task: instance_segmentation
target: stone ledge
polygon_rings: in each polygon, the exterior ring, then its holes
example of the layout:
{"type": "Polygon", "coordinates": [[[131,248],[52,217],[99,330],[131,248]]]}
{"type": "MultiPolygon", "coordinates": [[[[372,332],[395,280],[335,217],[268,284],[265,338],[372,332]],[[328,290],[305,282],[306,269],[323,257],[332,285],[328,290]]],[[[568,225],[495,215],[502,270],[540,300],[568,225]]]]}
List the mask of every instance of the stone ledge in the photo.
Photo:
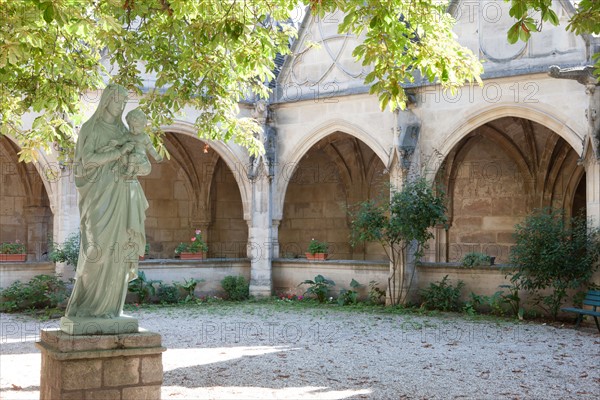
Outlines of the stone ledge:
{"type": "Polygon", "coordinates": [[[93,351],[130,349],[149,348],[154,348],[161,347],[161,335],[141,329],[137,333],[105,335],[70,335],[58,329],[47,329],[41,331],[40,343],[46,344],[46,348],[50,351],[61,353],[92,350],[93,351]]]}
{"type": "Polygon", "coordinates": [[[60,320],[60,329],[64,332],[70,335],[86,336],[95,335],[119,335],[139,332],[138,320],[132,317],[123,315],[115,318],[93,318],[71,317],[62,317],[60,320]]]}
{"type": "Polygon", "coordinates": [[[61,352],[42,342],[36,342],[35,344],[38,349],[43,352],[46,352],[48,356],[55,360],[65,361],[66,360],[92,359],[101,358],[120,357],[143,356],[158,354],[166,351],[166,347],[138,348],[116,349],[100,350],[61,352]]]}

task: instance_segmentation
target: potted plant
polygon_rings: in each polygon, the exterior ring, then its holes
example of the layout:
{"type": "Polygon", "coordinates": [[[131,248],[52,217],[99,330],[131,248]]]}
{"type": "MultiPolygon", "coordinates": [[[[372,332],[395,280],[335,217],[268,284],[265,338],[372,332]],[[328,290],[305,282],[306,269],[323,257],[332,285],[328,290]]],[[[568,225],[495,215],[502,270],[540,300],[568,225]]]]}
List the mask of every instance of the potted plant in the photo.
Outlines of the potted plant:
{"type": "Polygon", "coordinates": [[[312,238],[310,242],[308,247],[308,251],[306,255],[307,260],[316,261],[314,260],[322,261],[326,260],[328,255],[327,252],[329,246],[327,242],[320,242],[312,238]]]}
{"type": "Polygon", "coordinates": [[[179,256],[180,259],[205,259],[208,248],[202,237],[201,230],[197,229],[194,236],[191,238],[189,243],[181,243],[176,247],[175,252],[176,256],[179,256]]]}
{"type": "Polygon", "coordinates": [[[470,268],[476,267],[489,266],[494,265],[495,257],[489,256],[485,254],[477,252],[470,252],[465,255],[461,261],[463,267],[470,268]]]}
{"type": "Polygon", "coordinates": [[[14,242],[7,242],[0,244],[0,262],[24,262],[26,259],[26,250],[25,245],[18,240],[14,242]]]}

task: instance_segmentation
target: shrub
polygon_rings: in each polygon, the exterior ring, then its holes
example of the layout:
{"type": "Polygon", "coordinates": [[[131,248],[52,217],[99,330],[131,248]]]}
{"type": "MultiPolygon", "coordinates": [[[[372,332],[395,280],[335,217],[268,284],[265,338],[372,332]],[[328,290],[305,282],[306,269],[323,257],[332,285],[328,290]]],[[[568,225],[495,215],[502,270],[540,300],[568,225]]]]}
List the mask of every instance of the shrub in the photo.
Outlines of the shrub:
{"type": "Polygon", "coordinates": [[[453,286],[447,282],[448,280],[448,274],[442,280],[437,283],[431,283],[427,289],[423,289],[421,292],[423,300],[422,304],[426,309],[445,311],[458,311],[461,307],[460,300],[461,291],[464,286],[464,282],[459,280],[456,286],[453,286]]]}
{"type": "Polygon", "coordinates": [[[159,302],[163,304],[174,304],[179,302],[180,298],[180,291],[178,287],[174,285],[171,285],[160,283],[156,294],[159,302]]]}
{"type": "Polygon", "coordinates": [[[343,305],[356,304],[358,300],[358,294],[357,289],[363,286],[354,279],[353,278],[350,284],[352,289],[341,289],[337,300],[338,304],[343,305]]]}
{"type": "Polygon", "coordinates": [[[56,307],[67,299],[69,295],[64,282],[57,276],[53,275],[36,275],[29,282],[25,283],[17,281],[5,289],[0,292],[0,311],[7,312],[15,312],[32,308],[39,309],[56,307]]]}
{"type": "Polygon", "coordinates": [[[151,280],[147,279],[143,271],[138,271],[138,277],[130,282],[129,282],[128,286],[128,290],[133,293],[137,295],[137,303],[145,303],[149,301],[152,296],[156,295],[156,289],[155,284],[159,284],[162,282],[159,280],[151,280]]]}
{"type": "Polygon", "coordinates": [[[55,262],[65,262],[69,265],[76,269],[77,266],[80,248],[80,233],[76,232],[69,235],[63,244],[53,243],[50,246],[49,257],[50,261],[55,262]]]}
{"type": "Polygon", "coordinates": [[[463,311],[470,315],[475,315],[476,313],[481,311],[488,312],[494,315],[503,316],[505,312],[503,306],[505,302],[503,298],[503,291],[496,291],[492,296],[478,295],[472,292],[470,294],[470,298],[463,307],[463,311]]]}
{"type": "Polygon", "coordinates": [[[335,285],[334,281],[324,278],[321,274],[315,276],[314,280],[306,280],[298,286],[305,284],[310,285],[308,289],[305,292],[305,294],[314,295],[320,303],[324,303],[327,298],[329,292],[329,288],[335,285]]]}
{"type": "Polygon", "coordinates": [[[588,284],[593,273],[597,267],[600,256],[600,234],[598,229],[588,229],[585,217],[566,218],[563,210],[548,208],[535,210],[527,217],[523,223],[517,225],[515,234],[516,244],[511,250],[510,261],[517,271],[511,273],[511,281],[518,289],[522,288],[533,294],[538,306],[548,312],[555,319],[562,304],[567,296],[567,290],[580,288],[588,284]],[[551,289],[550,294],[540,294],[544,289],[551,289]]]}
{"type": "Polygon", "coordinates": [[[249,298],[249,285],[243,276],[227,276],[221,281],[221,285],[226,293],[227,299],[234,301],[240,301],[245,300],[249,298]]]}
{"type": "Polygon", "coordinates": [[[203,278],[199,280],[193,278],[188,279],[184,279],[184,283],[182,284],[175,284],[176,286],[185,292],[186,296],[184,300],[185,302],[189,302],[190,301],[195,300],[195,289],[198,283],[204,282],[203,278]]]}
{"type": "Polygon", "coordinates": [[[463,257],[462,261],[462,266],[469,268],[481,266],[489,266],[491,263],[491,258],[487,255],[482,253],[474,252],[469,252],[463,257]]]}
{"type": "Polygon", "coordinates": [[[391,304],[395,305],[406,302],[414,276],[414,269],[409,269],[406,264],[408,252],[413,250],[416,261],[421,257],[429,239],[433,238],[431,227],[445,223],[447,219],[445,215],[446,207],[443,193],[434,191],[425,179],[420,178],[413,181],[406,181],[399,192],[393,192],[391,199],[387,198],[379,201],[369,200],[359,204],[356,211],[351,216],[352,242],[353,246],[360,242],[377,242],[382,246],[391,263],[391,273],[388,278],[387,287],[387,293],[391,304]]]}
{"type": "Polygon", "coordinates": [[[369,291],[368,295],[369,297],[369,301],[371,304],[378,305],[383,304],[385,301],[386,292],[378,287],[378,282],[373,280],[369,282],[369,291]]]}

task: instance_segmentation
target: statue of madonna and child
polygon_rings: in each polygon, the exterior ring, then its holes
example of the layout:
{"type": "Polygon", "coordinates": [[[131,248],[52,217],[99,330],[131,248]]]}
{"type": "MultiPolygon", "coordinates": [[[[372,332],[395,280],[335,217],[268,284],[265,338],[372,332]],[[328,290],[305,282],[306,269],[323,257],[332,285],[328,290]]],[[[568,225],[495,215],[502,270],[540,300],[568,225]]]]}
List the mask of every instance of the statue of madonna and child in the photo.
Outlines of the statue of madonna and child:
{"type": "Polygon", "coordinates": [[[137,277],[138,261],[145,249],[145,211],[149,206],[137,177],[150,174],[151,166],[147,153],[158,161],[163,160],[153,147],[149,137],[144,131],[148,119],[140,109],[134,109],[126,115],[128,127],[121,121],[127,98],[127,90],[120,85],[110,84],[104,89],[98,107],[90,119],[81,126],[75,150],[75,182],[79,196],[81,242],[73,292],[69,299],[65,314],[60,323],[61,330],[72,335],[129,333],[138,331],[137,319],[123,315],[123,307],[129,282],[137,277]]]}

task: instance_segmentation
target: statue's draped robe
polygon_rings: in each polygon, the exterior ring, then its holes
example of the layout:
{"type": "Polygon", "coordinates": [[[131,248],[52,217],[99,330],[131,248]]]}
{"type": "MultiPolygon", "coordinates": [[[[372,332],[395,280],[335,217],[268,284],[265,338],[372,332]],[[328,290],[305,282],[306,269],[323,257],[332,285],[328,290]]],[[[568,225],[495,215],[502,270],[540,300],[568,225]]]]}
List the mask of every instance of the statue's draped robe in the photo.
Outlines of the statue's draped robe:
{"type": "Polygon", "coordinates": [[[74,289],[69,301],[66,312],[66,317],[84,317],[113,318],[121,315],[129,281],[136,278],[139,256],[144,254],[146,240],[144,229],[145,211],[148,207],[148,203],[137,179],[124,177],[120,173],[119,163],[120,151],[116,149],[105,152],[98,151],[107,145],[110,140],[121,138],[129,133],[120,121],[110,125],[99,118],[93,118],[81,127],[77,144],[75,158],[76,173],[75,181],[79,194],[81,245],[74,289]]]}

